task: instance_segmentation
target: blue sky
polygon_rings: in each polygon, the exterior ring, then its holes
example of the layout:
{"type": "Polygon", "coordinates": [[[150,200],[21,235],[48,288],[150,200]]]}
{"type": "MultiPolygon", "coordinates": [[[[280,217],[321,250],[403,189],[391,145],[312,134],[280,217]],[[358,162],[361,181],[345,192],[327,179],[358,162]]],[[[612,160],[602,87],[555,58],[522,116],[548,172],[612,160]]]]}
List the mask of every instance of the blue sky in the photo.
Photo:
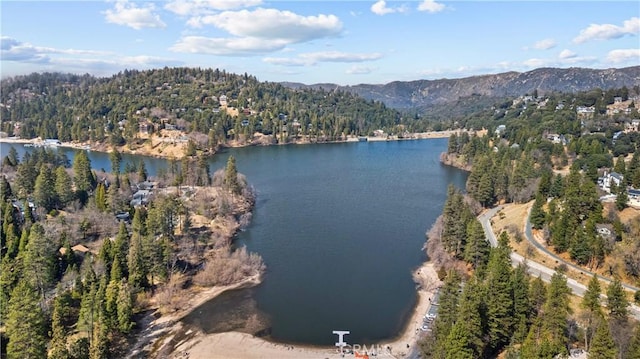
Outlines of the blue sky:
{"type": "Polygon", "coordinates": [[[125,69],[144,69],[168,66],[192,66],[218,68],[231,72],[252,74],[262,81],[290,81],[308,83],[332,82],[344,85],[425,79],[452,78],[510,71],[526,71],[541,67],[575,67],[608,68],[640,65],[640,6],[637,1],[610,2],[580,1],[496,1],[332,1],[196,0],[139,1],[127,0],[103,1],[0,1],[1,33],[0,56],[2,78],[44,70],[109,76],[125,69]]]}

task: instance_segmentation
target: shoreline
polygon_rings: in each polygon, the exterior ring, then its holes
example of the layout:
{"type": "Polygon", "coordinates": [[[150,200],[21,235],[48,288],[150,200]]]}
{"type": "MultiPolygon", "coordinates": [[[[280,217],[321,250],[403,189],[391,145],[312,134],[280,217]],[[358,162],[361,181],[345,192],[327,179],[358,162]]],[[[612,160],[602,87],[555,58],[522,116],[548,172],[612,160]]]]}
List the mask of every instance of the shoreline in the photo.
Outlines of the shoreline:
{"type": "MultiPolygon", "coordinates": [[[[167,358],[213,359],[252,358],[280,358],[284,359],[303,358],[339,358],[343,357],[335,347],[324,347],[274,342],[248,334],[239,332],[228,332],[212,334],[207,334],[198,331],[189,333],[190,337],[175,345],[173,351],[167,358]]],[[[418,286],[417,292],[418,298],[409,318],[400,332],[393,338],[376,343],[362,343],[368,346],[372,345],[392,348],[389,352],[385,351],[377,354],[379,358],[402,357],[417,349],[417,342],[422,333],[419,329],[423,322],[424,315],[429,311],[431,304],[430,299],[434,297],[435,290],[441,283],[438,279],[434,264],[430,262],[425,262],[413,272],[413,277],[418,286]]],[[[344,340],[348,342],[348,335],[344,340]]]]}
{"type": "MultiPolygon", "coordinates": [[[[44,140],[39,138],[29,139],[24,139],[17,137],[0,137],[0,143],[17,144],[29,144],[40,147],[54,148],[61,147],[92,151],[105,153],[109,153],[112,148],[109,144],[106,148],[110,150],[105,150],[105,144],[98,144],[67,142],[62,142],[58,145],[46,146],[44,140]]],[[[455,130],[432,131],[416,133],[412,133],[405,137],[392,136],[382,137],[359,136],[368,140],[362,142],[384,142],[418,140],[446,138],[450,137],[453,134],[459,134],[464,132],[473,133],[477,133],[480,131],[470,131],[461,129],[455,130]]],[[[298,145],[319,144],[346,143],[361,142],[357,136],[350,136],[345,139],[323,142],[316,142],[307,140],[293,141],[288,143],[266,144],[255,144],[251,143],[222,145],[221,148],[236,148],[256,146],[275,146],[298,145]]],[[[147,153],[139,149],[133,150],[129,150],[126,145],[118,149],[123,153],[165,159],[182,159],[183,155],[178,156],[147,153]]]]}

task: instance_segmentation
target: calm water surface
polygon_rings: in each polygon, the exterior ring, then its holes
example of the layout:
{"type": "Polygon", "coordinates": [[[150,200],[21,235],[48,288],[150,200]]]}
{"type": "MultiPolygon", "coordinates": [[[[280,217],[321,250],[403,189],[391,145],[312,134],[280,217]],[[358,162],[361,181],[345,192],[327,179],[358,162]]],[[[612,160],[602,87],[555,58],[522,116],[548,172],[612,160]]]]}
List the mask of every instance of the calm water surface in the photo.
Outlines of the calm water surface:
{"type": "MultiPolygon", "coordinates": [[[[411,278],[411,271],[426,259],[421,249],[425,239],[425,233],[440,213],[449,182],[463,188],[467,175],[459,170],[440,165],[438,155],[446,149],[447,139],[413,141],[258,147],[233,149],[211,160],[212,171],[223,167],[229,154],[236,156],[238,168],[258,191],[258,199],[251,225],[238,236],[237,243],[261,254],[268,268],[264,281],[259,287],[224,295],[203,305],[184,320],[209,332],[229,330],[229,322],[234,329],[270,334],[271,339],[278,341],[332,346],[337,339],[332,330],[351,330],[348,341],[352,343],[369,343],[393,337],[401,330],[417,300],[415,286],[411,278]],[[244,310],[231,310],[236,305],[244,310]]],[[[90,152],[94,168],[110,170],[108,155],[90,152]]],[[[144,158],[150,175],[168,164],[164,160],[144,158]]],[[[9,148],[2,143],[3,156],[9,148]]],[[[64,149],[71,159],[74,151],[64,149]]],[[[140,158],[126,156],[134,162],[140,158]]]]}

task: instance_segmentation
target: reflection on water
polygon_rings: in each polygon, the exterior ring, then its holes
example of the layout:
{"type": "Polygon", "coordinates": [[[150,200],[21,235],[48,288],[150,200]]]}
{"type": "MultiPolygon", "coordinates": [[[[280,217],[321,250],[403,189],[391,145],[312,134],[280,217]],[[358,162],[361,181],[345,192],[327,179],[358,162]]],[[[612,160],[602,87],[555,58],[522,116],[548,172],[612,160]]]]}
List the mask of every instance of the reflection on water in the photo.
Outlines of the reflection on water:
{"type": "Polygon", "coordinates": [[[268,316],[258,310],[256,301],[253,297],[254,288],[226,291],[214,299],[207,302],[198,307],[185,317],[181,321],[188,326],[194,326],[200,329],[207,334],[235,331],[242,332],[257,336],[269,336],[270,330],[268,316]]]}

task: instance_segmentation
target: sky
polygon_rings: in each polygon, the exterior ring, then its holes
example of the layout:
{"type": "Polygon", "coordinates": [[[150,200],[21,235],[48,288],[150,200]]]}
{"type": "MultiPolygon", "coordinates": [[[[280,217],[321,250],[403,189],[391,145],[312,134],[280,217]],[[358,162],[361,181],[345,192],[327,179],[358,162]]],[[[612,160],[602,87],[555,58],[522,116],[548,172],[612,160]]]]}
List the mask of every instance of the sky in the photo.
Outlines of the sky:
{"type": "Polygon", "coordinates": [[[44,1],[2,0],[0,4],[0,74],[3,78],[35,72],[64,72],[110,76],[126,69],[145,69],[182,66],[223,69],[229,72],[254,75],[261,81],[315,83],[334,83],[342,85],[373,84],[424,79],[455,78],[512,71],[522,72],[542,67],[560,67],[617,68],[640,65],[640,4],[636,1],[457,1],[419,0],[400,1],[380,0],[337,1],[195,0],[138,1],[131,0],[44,1]]]}

